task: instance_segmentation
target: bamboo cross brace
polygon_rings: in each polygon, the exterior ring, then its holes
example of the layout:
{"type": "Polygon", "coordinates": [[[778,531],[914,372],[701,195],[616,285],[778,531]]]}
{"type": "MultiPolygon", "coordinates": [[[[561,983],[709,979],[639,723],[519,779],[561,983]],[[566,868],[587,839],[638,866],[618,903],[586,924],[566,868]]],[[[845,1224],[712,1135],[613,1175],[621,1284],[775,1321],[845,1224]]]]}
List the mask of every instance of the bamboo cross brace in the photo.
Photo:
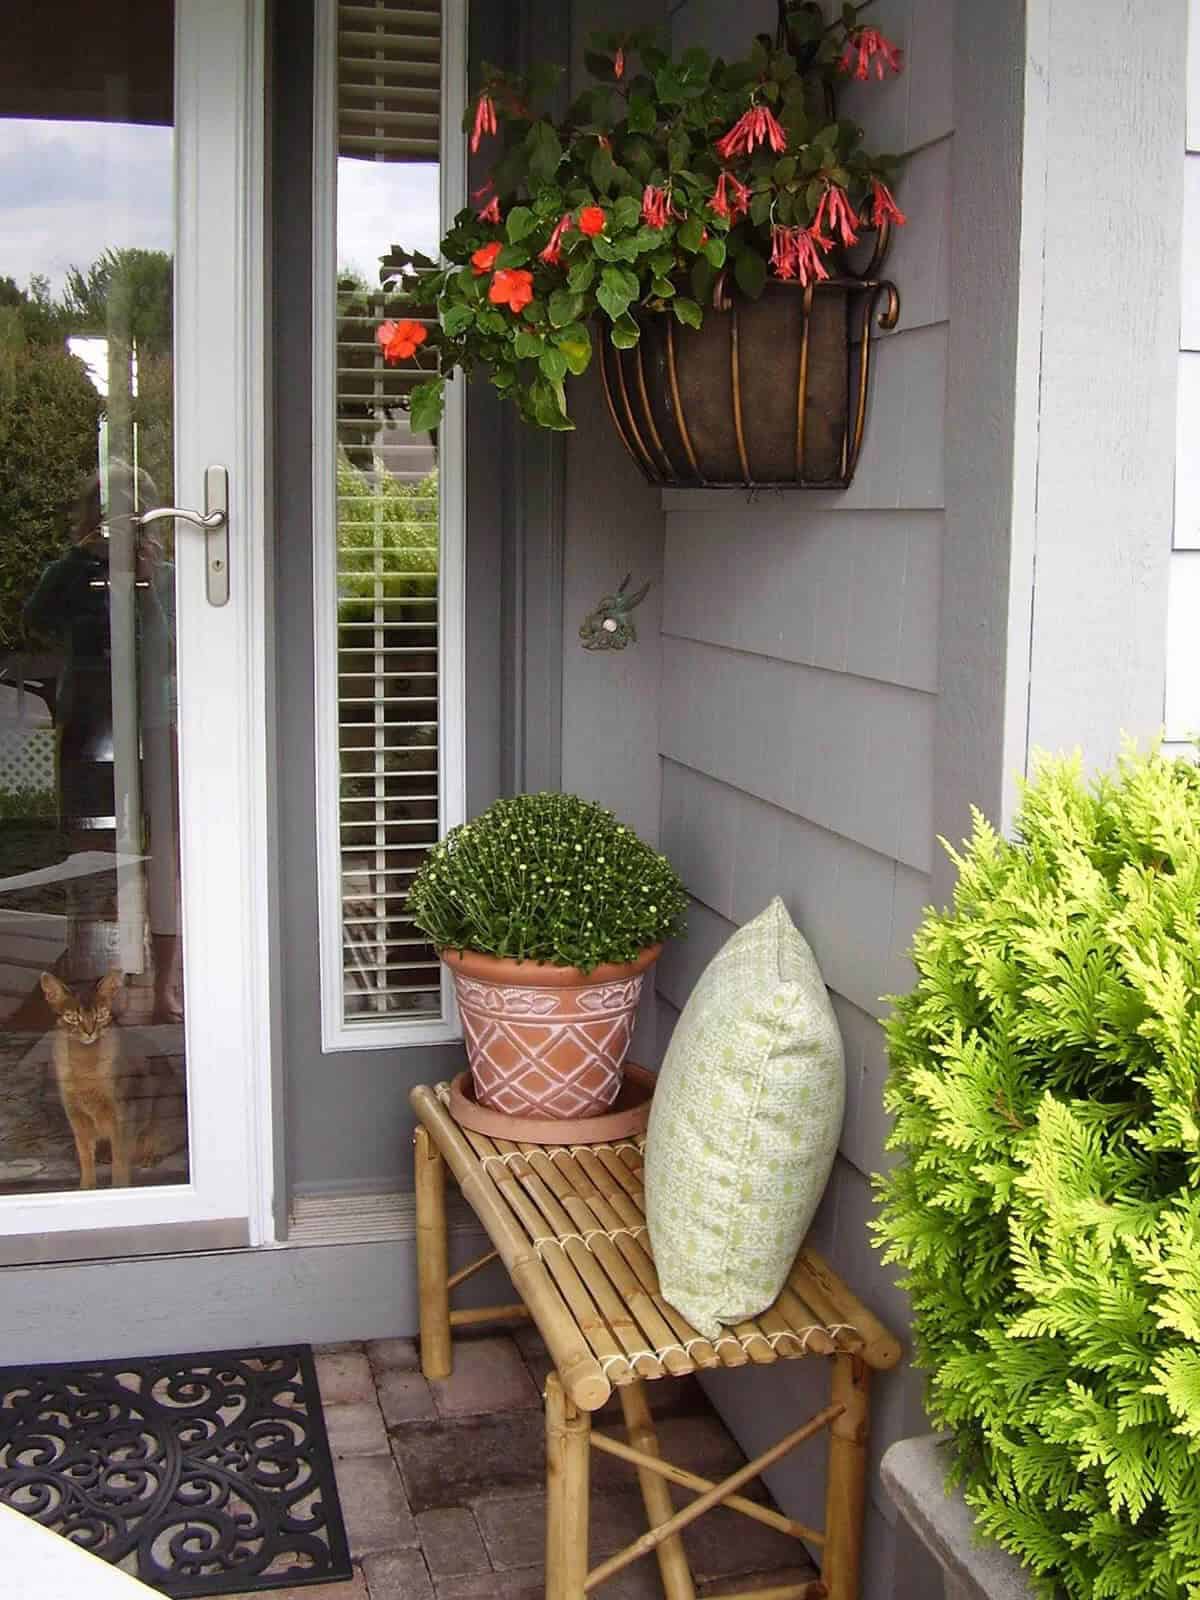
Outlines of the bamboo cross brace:
{"type": "MultiPolygon", "coordinates": [[[[660,1476],[677,1485],[702,1493],[717,1487],[712,1481],[658,1457],[649,1455],[603,1433],[593,1431],[590,1438],[593,1447],[660,1476]]],[[[727,1495],[723,1503],[731,1509],[791,1537],[818,1544],[824,1541],[823,1533],[734,1492],[727,1495]]]]}
{"type": "Polygon", "coordinates": [[[727,1500],[729,1496],[841,1416],[845,1408],[841,1403],[825,1408],[758,1457],[713,1487],[667,1521],[659,1525],[592,1570],[584,1583],[584,1593],[589,1593],[637,1559],[652,1552],[665,1540],[680,1532],[707,1512],[727,1500]]]}
{"type": "Polygon", "coordinates": [[[499,1259],[499,1255],[496,1249],[492,1249],[479,1258],[466,1265],[449,1276],[447,1283],[447,1290],[451,1291],[474,1275],[483,1268],[499,1259]]]}

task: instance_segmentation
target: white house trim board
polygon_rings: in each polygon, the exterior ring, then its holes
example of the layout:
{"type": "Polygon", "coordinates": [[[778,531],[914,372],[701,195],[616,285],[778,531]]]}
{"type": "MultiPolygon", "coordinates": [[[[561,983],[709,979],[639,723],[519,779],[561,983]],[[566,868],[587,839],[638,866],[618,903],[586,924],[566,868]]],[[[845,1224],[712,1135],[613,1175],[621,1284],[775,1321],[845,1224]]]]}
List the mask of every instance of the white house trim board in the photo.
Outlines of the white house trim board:
{"type": "MultiPolygon", "coordinates": [[[[320,939],[322,1044],[325,1052],[450,1043],[461,1037],[449,975],[442,972],[441,1018],[406,1020],[397,1016],[347,1023],[344,1017],[337,702],[337,633],[335,419],[334,369],[336,340],[337,48],[337,0],[316,0],[313,179],[313,405],[314,611],[317,846],[320,939]]],[[[466,393],[461,379],[447,385],[445,415],[439,438],[440,555],[439,572],[439,646],[440,834],[465,819],[466,393]]],[[[466,137],[462,126],[467,94],[467,0],[442,0],[442,91],[440,193],[443,220],[453,216],[466,204],[466,137]]]]}
{"type": "MultiPolygon", "coordinates": [[[[998,822],[1011,817],[1016,780],[1037,748],[1082,750],[1089,766],[1111,762],[1124,732],[1147,738],[1161,726],[1165,664],[1166,591],[1172,520],[1182,186],[1179,135],[1184,119],[1184,0],[1146,0],[1131,31],[1127,11],[1074,0],[997,0],[993,5],[958,7],[955,70],[956,103],[969,108],[954,136],[951,329],[947,400],[947,536],[944,550],[939,707],[935,762],[935,832],[956,840],[967,831],[972,801],[998,822]],[[1077,179],[1102,143],[1106,149],[1106,183],[1099,199],[1077,179]],[[1121,135],[1114,140],[1106,106],[1122,104],[1121,135]],[[1078,250],[1087,237],[1088,283],[1081,292],[1078,250]],[[1086,35],[1090,44],[1083,64],[1070,41],[1086,35]]],[[[948,869],[938,864],[932,889],[939,902],[950,889],[948,869]]]]}

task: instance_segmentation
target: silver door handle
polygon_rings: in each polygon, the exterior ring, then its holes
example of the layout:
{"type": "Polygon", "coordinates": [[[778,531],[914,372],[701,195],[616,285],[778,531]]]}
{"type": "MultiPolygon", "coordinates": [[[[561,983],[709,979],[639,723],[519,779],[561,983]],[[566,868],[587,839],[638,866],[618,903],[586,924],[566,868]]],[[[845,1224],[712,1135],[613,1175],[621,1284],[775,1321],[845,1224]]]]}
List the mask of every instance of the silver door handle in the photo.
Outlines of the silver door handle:
{"type": "Polygon", "coordinates": [[[221,510],[204,513],[184,508],[170,507],[159,507],[136,517],[137,524],[144,527],[165,520],[181,520],[207,530],[220,528],[226,522],[226,513],[221,510]]]}
{"type": "Polygon", "coordinates": [[[228,470],[222,465],[211,465],[205,469],[204,511],[175,507],[156,507],[133,519],[138,526],[147,527],[157,522],[168,520],[181,521],[200,528],[206,535],[206,590],[209,603],[214,606],[224,606],[229,600],[228,490],[228,470]]]}

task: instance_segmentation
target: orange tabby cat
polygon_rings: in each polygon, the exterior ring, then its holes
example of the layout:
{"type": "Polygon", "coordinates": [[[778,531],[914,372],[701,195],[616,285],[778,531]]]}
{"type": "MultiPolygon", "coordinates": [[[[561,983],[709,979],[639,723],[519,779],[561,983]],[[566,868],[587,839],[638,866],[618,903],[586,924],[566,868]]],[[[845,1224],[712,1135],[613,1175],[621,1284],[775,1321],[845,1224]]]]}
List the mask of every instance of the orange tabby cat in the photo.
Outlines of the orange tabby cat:
{"type": "Polygon", "coordinates": [[[96,1188],[96,1145],[107,1139],[112,1149],[112,1187],[128,1187],[141,1132],[135,1125],[138,1107],[130,1103],[123,1061],[121,1030],[112,1026],[114,1001],[124,984],[124,974],[113,970],[99,981],[90,1002],[85,1003],[58,978],[46,972],[41,975],[41,987],[57,1019],[53,1037],[53,1061],[60,1095],[74,1138],[80,1163],[80,1189],[96,1188]]]}

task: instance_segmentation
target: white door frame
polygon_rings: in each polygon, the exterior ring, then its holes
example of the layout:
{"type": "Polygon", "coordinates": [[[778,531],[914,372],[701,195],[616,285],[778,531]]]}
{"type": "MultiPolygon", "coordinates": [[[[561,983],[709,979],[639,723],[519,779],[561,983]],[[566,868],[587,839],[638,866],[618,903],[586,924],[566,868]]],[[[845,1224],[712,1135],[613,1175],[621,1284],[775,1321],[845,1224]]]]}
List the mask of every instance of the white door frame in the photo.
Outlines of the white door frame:
{"type": "Polygon", "coordinates": [[[176,524],[182,890],[191,1181],[187,1184],[0,1198],[0,1261],[37,1261],[273,1242],[271,947],[273,894],[268,843],[271,792],[269,678],[271,607],[266,529],[266,392],[264,354],[265,139],[264,134],[264,0],[177,0],[175,86],[176,161],[175,416],[177,505],[202,506],[204,467],[215,462],[229,467],[230,603],[218,609],[206,603],[204,536],[176,524]]]}

